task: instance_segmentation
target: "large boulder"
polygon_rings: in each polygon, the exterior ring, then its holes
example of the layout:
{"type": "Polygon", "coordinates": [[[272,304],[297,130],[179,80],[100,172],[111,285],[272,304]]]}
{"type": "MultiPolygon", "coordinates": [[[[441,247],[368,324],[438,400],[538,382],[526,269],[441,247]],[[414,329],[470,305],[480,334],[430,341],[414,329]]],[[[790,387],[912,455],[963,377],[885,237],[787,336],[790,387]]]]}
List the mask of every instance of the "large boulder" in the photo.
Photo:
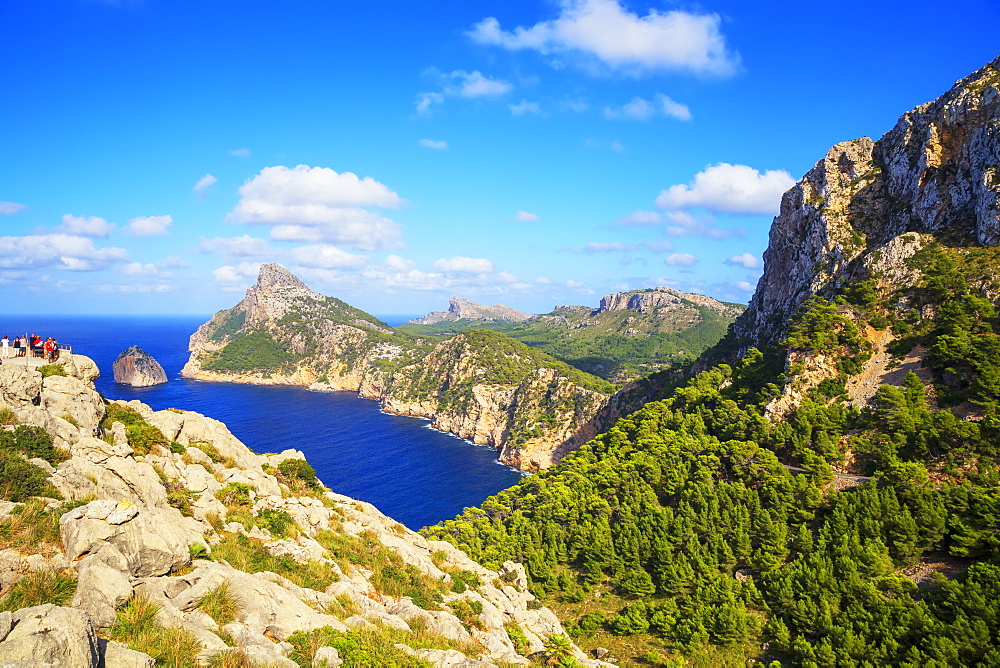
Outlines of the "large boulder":
{"type": "Polygon", "coordinates": [[[96,668],[100,663],[98,638],[87,613],[81,610],[46,604],[16,611],[12,617],[13,626],[0,645],[0,665],[51,666],[71,666],[75,668],[96,668]]]}
{"type": "Polygon", "coordinates": [[[67,558],[73,563],[88,555],[97,552],[109,544],[124,556],[128,575],[135,577],[161,576],[190,562],[190,544],[205,544],[202,532],[206,527],[193,519],[184,517],[174,508],[139,507],[127,501],[117,502],[105,500],[95,501],[65,513],[60,519],[61,535],[67,558]]]}
{"type": "Polygon", "coordinates": [[[130,385],[136,387],[143,387],[166,383],[168,379],[162,366],[150,355],[134,344],[119,354],[112,366],[115,383],[130,385]]]}
{"type": "Polygon", "coordinates": [[[124,443],[112,444],[96,437],[84,437],[70,447],[73,458],[59,465],[50,481],[68,499],[83,499],[96,497],[102,499],[128,500],[141,505],[163,508],[169,507],[166,490],[157,473],[148,463],[138,461],[134,458],[132,449],[124,443]]]}

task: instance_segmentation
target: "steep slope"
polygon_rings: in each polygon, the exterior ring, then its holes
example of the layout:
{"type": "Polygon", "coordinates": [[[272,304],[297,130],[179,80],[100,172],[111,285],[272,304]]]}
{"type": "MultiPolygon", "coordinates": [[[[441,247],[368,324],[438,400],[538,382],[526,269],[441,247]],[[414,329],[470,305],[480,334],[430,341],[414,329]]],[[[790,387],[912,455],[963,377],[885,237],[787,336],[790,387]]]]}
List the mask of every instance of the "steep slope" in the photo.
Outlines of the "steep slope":
{"type": "Polygon", "coordinates": [[[597,308],[582,306],[559,306],[549,314],[537,315],[519,322],[483,321],[470,317],[427,325],[405,325],[397,330],[420,336],[444,335],[480,327],[502,332],[580,369],[617,383],[624,383],[695,358],[725,335],[727,327],[744,308],[740,305],[723,303],[711,298],[663,287],[605,295],[597,308]]]}
{"type": "Polygon", "coordinates": [[[312,292],[297,278],[279,265],[263,265],[258,282],[237,306],[217,314],[192,335],[189,346],[192,354],[181,375],[204,380],[270,384],[299,384],[315,390],[349,390],[379,401],[386,412],[430,418],[434,427],[497,449],[503,462],[527,471],[543,469],[595,434],[617,416],[617,402],[610,399],[618,388],[498,333],[471,330],[444,341],[397,332],[375,318],[336,299],[312,292]]]}
{"type": "Polygon", "coordinates": [[[732,334],[699,363],[700,372],[574,452],[556,466],[424,533],[454,542],[488,565],[514,558],[526,563],[534,592],[559,607],[571,634],[585,647],[600,644],[655,663],[698,661],[707,666],[778,661],[783,665],[994,665],[1000,662],[1000,466],[1000,314],[999,183],[994,175],[1000,163],[1000,64],[999,58],[934,101],[908,113],[878,142],[862,139],[837,145],[786,196],[771,231],[764,278],[732,334]]]}
{"type": "Polygon", "coordinates": [[[117,666],[201,665],[280,666],[469,665],[528,664],[525,655],[553,648],[552,636],[562,637],[566,651],[587,665],[598,665],[567,642],[557,618],[527,591],[522,567],[512,562],[499,571],[485,569],[449,544],[420,537],[372,507],[325,489],[299,451],[257,455],[236,439],[222,423],[182,409],[154,411],[138,401],[105,403],[92,386],[96,368],[85,356],[63,357],[65,375],[44,376],[32,367],[0,365],[0,410],[13,425],[0,429],[0,489],[5,500],[0,501],[0,603],[0,662],[4,665],[117,666]]]}

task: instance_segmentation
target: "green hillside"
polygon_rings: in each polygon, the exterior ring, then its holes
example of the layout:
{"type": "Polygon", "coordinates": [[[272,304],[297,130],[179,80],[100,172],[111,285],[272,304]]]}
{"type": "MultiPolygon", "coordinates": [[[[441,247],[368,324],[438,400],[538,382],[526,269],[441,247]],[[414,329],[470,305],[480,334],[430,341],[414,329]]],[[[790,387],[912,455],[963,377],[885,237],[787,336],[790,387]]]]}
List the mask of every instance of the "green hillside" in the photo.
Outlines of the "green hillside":
{"type": "Polygon", "coordinates": [[[751,348],[735,365],[719,364],[692,377],[663,401],[652,403],[564,459],[562,463],[425,532],[455,543],[485,564],[498,564],[507,559],[526,562],[534,591],[559,609],[582,646],[602,645],[653,664],[736,665],[750,659],[811,666],[870,665],[955,666],[1000,664],[1000,472],[1000,322],[996,300],[977,279],[997,276],[996,250],[931,245],[908,262],[921,278],[913,285],[876,290],[871,280],[807,302],[781,343],[761,352],[751,348]],[[863,410],[849,406],[844,387],[873,354],[869,337],[891,332],[897,353],[926,346],[930,384],[910,372],[899,386],[884,385],[863,410]],[[786,387],[811,383],[806,371],[784,361],[823,358],[832,376],[806,390],[806,397],[784,420],[765,420],[766,407],[786,387]],[[834,475],[834,466],[862,476],[834,475]]]}

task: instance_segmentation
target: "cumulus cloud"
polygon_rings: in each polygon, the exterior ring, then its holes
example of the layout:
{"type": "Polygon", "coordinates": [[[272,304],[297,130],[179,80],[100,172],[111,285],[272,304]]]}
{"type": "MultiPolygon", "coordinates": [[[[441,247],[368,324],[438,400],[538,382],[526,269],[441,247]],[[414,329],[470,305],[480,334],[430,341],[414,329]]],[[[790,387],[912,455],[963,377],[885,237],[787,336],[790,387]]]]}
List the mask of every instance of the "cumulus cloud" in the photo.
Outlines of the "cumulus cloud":
{"type": "Polygon", "coordinates": [[[243,286],[253,281],[259,273],[260,267],[260,263],[243,262],[235,265],[225,265],[213,270],[213,277],[215,281],[221,284],[222,289],[227,290],[238,290],[243,286]]]}
{"type": "Polygon", "coordinates": [[[744,281],[739,281],[733,284],[739,289],[746,292],[753,292],[756,286],[750,282],[744,281]]]}
{"type": "Polygon", "coordinates": [[[509,104],[508,107],[513,116],[522,116],[527,114],[538,115],[544,115],[538,102],[530,102],[522,98],[522,101],[516,104],[509,104]]]}
{"type": "Polygon", "coordinates": [[[217,178],[208,173],[200,179],[198,181],[192,189],[192,190],[199,198],[203,198],[208,188],[217,182],[217,178]]]}
{"type": "Polygon", "coordinates": [[[157,216],[147,216],[130,219],[127,230],[130,235],[140,237],[160,236],[167,235],[173,222],[171,215],[161,215],[157,216]]]}
{"type": "Polygon", "coordinates": [[[433,263],[433,267],[442,272],[450,274],[479,274],[488,273],[493,271],[493,266],[492,262],[485,258],[473,258],[462,256],[455,256],[450,258],[443,258],[438,260],[433,263]]]}
{"type": "Polygon", "coordinates": [[[26,205],[10,201],[0,201],[0,214],[5,216],[14,215],[26,209],[26,205]]]}
{"type": "Polygon", "coordinates": [[[725,263],[730,265],[737,266],[747,269],[757,269],[761,267],[761,262],[757,257],[745,251],[744,253],[732,256],[726,259],[725,263]]]}
{"type": "Polygon", "coordinates": [[[664,263],[669,266],[686,267],[691,267],[697,264],[698,260],[695,256],[689,253],[674,253],[664,258],[664,263]]]}
{"type": "Polygon", "coordinates": [[[399,246],[400,232],[397,223],[365,207],[398,208],[403,200],[385,185],[369,177],[360,178],[352,172],[339,173],[329,168],[300,165],[292,169],[284,166],[267,167],[240,188],[241,200],[227,216],[227,222],[270,225],[272,239],[330,243],[363,250],[373,250],[399,246]]]}
{"type": "Polygon", "coordinates": [[[442,104],[446,98],[463,98],[467,99],[482,98],[500,98],[513,89],[513,84],[505,80],[491,78],[478,71],[455,70],[447,73],[434,68],[430,68],[424,72],[425,76],[434,80],[438,90],[418,93],[416,107],[417,115],[429,115],[432,111],[434,106],[442,104]]]}
{"type": "Polygon", "coordinates": [[[56,234],[31,235],[19,237],[11,236],[0,237],[0,269],[23,269],[50,268],[74,271],[93,271],[103,269],[115,263],[128,261],[129,257],[125,249],[114,247],[96,248],[92,238],[78,235],[55,233],[56,234]]]}
{"type": "Polygon", "coordinates": [[[741,214],[760,214],[775,215],[778,211],[782,194],[795,184],[794,180],[785,170],[769,170],[762,173],[749,166],[720,163],[708,167],[696,174],[693,180],[687,184],[676,184],[662,191],[654,203],[659,209],[674,210],[698,207],[717,212],[741,214]]]}
{"type": "Polygon", "coordinates": [[[519,210],[511,219],[521,222],[536,222],[540,220],[540,216],[537,214],[519,210]]]}
{"type": "Polygon", "coordinates": [[[251,155],[251,150],[248,148],[239,148],[241,149],[236,149],[229,152],[231,156],[242,158],[249,158],[251,155]]]}
{"type": "Polygon", "coordinates": [[[689,108],[685,105],[677,102],[665,95],[657,93],[652,102],[637,96],[620,108],[604,107],[604,117],[613,120],[625,120],[646,121],[658,116],[674,118],[685,121],[691,120],[692,116],[689,108]]]}
{"type": "Polygon", "coordinates": [[[332,269],[351,268],[357,268],[365,265],[368,260],[366,256],[348,253],[335,246],[327,244],[318,244],[297,247],[291,250],[290,257],[301,265],[316,268],[332,269]]]}
{"type": "Polygon", "coordinates": [[[423,138],[418,141],[418,144],[423,147],[435,150],[447,150],[448,146],[448,142],[444,140],[434,140],[427,138],[423,138]]]}
{"type": "Polygon", "coordinates": [[[662,12],[652,8],[644,17],[630,11],[617,0],[561,0],[559,17],[527,27],[518,27],[511,31],[503,30],[498,19],[489,17],[474,25],[467,34],[478,43],[496,46],[509,50],[533,50],[545,55],[580,56],[585,64],[597,62],[610,69],[635,74],[663,71],[678,71],[701,75],[728,76],[738,69],[739,55],[730,50],[720,29],[720,17],[715,14],[699,14],[677,10],[662,12]]]}
{"type": "Polygon", "coordinates": [[[266,240],[248,235],[242,235],[235,237],[225,237],[205,238],[201,240],[200,249],[205,252],[213,252],[228,256],[266,258],[275,255],[276,252],[266,240]]]}
{"type": "Polygon", "coordinates": [[[62,223],[57,228],[58,232],[63,232],[70,235],[107,238],[115,228],[115,224],[107,222],[104,218],[93,216],[74,216],[70,214],[66,214],[61,217],[62,223]]]}

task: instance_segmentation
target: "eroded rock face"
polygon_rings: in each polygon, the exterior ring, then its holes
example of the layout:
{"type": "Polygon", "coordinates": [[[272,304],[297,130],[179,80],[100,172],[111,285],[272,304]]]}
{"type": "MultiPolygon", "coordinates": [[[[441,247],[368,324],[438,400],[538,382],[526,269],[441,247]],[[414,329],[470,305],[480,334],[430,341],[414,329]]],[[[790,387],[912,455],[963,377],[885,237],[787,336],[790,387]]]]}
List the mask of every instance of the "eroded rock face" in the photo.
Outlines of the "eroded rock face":
{"type": "Polygon", "coordinates": [[[945,231],[972,244],[989,245],[1000,243],[1000,57],[961,81],[936,101],[919,106],[901,117],[894,128],[876,142],[866,137],[837,144],[783,197],[780,212],[771,226],[768,250],[764,253],[764,274],[747,309],[734,327],[745,345],[763,345],[779,339],[787,332],[788,319],[808,297],[833,290],[846,281],[868,278],[872,265],[885,265],[899,271],[906,252],[912,255],[912,235],[945,231]],[[877,252],[880,256],[874,262],[866,259],[877,252]]]}
{"type": "Polygon", "coordinates": [[[100,659],[98,639],[86,611],[47,604],[15,611],[12,618],[13,626],[0,646],[0,665],[53,666],[70,666],[82,668],[98,667],[100,659]]]}
{"type": "Polygon", "coordinates": [[[487,306],[465,298],[454,296],[449,299],[449,310],[443,311],[431,312],[422,317],[410,320],[409,324],[423,324],[427,325],[457,320],[465,318],[492,321],[505,321],[520,322],[530,319],[532,315],[502,304],[487,306]]]}
{"type": "Polygon", "coordinates": [[[116,383],[124,384],[139,387],[149,386],[166,383],[168,379],[163,368],[154,358],[134,344],[128,348],[117,357],[113,364],[113,375],[116,383]]]}

